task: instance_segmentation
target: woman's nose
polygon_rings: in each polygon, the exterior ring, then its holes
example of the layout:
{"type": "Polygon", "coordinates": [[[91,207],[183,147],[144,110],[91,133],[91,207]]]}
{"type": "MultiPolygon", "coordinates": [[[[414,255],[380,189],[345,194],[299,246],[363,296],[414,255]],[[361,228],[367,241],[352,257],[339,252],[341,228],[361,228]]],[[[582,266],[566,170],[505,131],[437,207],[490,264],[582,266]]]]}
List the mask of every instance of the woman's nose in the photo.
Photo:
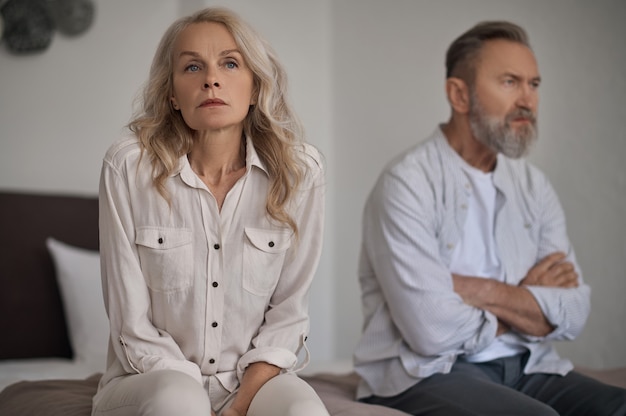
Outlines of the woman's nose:
{"type": "Polygon", "coordinates": [[[205,82],[204,87],[204,89],[208,89],[212,87],[214,87],[219,88],[220,86],[219,82],[215,81],[211,81],[213,82],[205,82]]]}

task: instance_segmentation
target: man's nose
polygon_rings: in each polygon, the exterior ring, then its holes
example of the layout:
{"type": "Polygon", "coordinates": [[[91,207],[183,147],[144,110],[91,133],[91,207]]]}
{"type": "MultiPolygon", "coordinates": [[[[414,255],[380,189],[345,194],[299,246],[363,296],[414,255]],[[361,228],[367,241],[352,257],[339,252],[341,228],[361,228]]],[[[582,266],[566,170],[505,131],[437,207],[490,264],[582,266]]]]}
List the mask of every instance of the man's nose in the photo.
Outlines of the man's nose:
{"type": "Polygon", "coordinates": [[[537,105],[538,100],[537,91],[530,85],[526,84],[521,86],[520,89],[518,98],[516,104],[520,107],[526,108],[534,112],[535,112],[537,105]]]}

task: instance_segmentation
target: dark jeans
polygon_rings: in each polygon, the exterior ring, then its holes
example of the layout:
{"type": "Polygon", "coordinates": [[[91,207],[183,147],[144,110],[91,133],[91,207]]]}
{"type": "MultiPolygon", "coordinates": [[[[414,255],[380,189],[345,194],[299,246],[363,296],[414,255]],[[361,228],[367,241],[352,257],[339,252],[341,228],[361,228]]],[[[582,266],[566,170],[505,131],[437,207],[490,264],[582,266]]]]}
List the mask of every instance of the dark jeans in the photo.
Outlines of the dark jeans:
{"type": "Polygon", "coordinates": [[[576,372],[571,372],[564,376],[548,374],[523,374],[523,368],[527,358],[525,354],[481,363],[472,363],[457,361],[449,374],[437,374],[424,379],[407,390],[393,397],[370,396],[362,400],[363,402],[391,407],[413,415],[446,416],[492,415],[573,416],[591,415],[596,416],[626,416],[626,390],[605,384],[576,372]]]}

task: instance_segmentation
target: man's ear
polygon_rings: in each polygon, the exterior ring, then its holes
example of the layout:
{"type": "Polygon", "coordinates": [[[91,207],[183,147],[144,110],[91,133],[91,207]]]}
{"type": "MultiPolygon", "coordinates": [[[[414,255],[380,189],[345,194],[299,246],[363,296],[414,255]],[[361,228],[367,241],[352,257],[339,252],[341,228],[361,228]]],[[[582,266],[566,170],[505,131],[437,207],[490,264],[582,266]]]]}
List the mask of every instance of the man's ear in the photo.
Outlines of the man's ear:
{"type": "Polygon", "coordinates": [[[446,89],[446,94],[449,102],[454,111],[461,114],[465,114],[469,112],[470,106],[470,95],[469,88],[466,82],[460,78],[450,77],[446,79],[445,87],[446,89]]]}

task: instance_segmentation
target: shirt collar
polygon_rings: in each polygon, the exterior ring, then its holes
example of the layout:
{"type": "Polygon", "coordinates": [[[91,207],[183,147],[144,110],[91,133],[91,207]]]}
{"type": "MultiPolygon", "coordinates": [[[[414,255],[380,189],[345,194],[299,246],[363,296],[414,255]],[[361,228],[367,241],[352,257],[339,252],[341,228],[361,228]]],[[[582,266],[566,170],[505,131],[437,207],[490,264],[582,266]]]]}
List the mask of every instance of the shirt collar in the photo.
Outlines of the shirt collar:
{"type": "MultiPolygon", "coordinates": [[[[192,169],[189,162],[187,155],[182,155],[179,160],[177,169],[169,176],[172,177],[179,175],[183,181],[185,183],[190,186],[197,187],[202,186],[201,181],[192,169]]],[[[259,169],[267,175],[269,176],[268,170],[263,162],[260,158],[256,150],[253,142],[249,136],[246,136],[246,174],[249,174],[253,167],[259,169]]]]}
{"type": "Polygon", "coordinates": [[[248,173],[252,167],[256,167],[260,169],[264,172],[269,176],[269,173],[265,165],[258,155],[256,149],[252,140],[249,136],[246,136],[246,165],[248,173]]]}

